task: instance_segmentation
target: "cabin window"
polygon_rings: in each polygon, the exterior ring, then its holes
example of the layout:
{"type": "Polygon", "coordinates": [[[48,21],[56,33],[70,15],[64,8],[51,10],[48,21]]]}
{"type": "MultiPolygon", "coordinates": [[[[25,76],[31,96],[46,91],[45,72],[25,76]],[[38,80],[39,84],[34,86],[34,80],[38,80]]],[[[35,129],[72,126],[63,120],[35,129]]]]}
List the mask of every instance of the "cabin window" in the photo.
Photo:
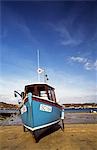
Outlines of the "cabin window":
{"type": "Polygon", "coordinates": [[[55,96],[54,91],[51,90],[51,96],[53,101],[55,101],[55,96]]]}
{"type": "Polygon", "coordinates": [[[47,97],[47,95],[46,91],[40,91],[40,97],[47,97]]]}
{"type": "Polygon", "coordinates": [[[48,99],[51,100],[52,99],[51,94],[51,90],[48,90],[48,99]]]}

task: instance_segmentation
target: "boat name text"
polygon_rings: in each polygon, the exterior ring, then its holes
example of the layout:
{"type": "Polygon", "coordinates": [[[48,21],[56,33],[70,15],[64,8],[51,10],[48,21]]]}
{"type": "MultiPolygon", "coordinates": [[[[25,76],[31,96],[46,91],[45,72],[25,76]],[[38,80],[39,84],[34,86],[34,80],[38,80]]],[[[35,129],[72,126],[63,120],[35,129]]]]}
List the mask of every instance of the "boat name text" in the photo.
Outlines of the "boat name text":
{"type": "Polygon", "coordinates": [[[52,112],[52,107],[47,105],[41,104],[40,105],[40,109],[41,111],[52,112]]]}

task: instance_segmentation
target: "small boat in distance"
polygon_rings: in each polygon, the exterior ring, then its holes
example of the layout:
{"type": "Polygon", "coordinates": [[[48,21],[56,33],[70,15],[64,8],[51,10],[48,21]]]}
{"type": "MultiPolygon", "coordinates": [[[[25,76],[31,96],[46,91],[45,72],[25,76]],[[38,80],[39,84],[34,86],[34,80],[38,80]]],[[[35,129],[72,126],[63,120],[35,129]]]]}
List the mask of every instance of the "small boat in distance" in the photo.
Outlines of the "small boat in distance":
{"type": "MultiPolygon", "coordinates": [[[[57,103],[55,93],[55,89],[47,84],[48,83],[39,83],[37,84],[26,85],[23,92],[20,94],[16,91],[14,91],[15,98],[16,97],[18,93],[21,96],[22,100],[23,101],[19,104],[21,117],[22,119],[24,130],[24,132],[26,128],[33,132],[35,139],[37,138],[35,137],[37,133],[41,134],[41,132],[43,132],[49,127],[51,128],[53,125],[58,124],[62,119],[62,126],[64,130],[64,109],[61,104],[57,103]]],[[[39,64],[38,66],[38,71],[39,69],[39,64]]]]}

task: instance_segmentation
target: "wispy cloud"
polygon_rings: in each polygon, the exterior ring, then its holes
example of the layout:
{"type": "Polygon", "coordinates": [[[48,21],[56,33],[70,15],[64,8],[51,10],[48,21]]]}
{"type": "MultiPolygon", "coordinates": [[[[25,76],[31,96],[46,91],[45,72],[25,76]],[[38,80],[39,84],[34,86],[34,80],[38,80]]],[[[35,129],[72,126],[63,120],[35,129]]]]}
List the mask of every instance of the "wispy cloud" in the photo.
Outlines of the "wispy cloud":
{"type": "Polygon", "coordinates": [[[77,63],[81,63],[84,67],[86,70],[97,70],[97,59],[96,61],[92,61],[87,58],[79,57],[80,56],[76,57],[72,56],[71,58],[70,56],[70,60],[73,62],[77,63]]]}
{"type": "Polygon", "coordinates": [[[75,62],[84,63],[85,63],[87,62],[87,58],[77,57],[72,57],[74,56],[70,57],[71,60],[75,62]]]}
{"type": "Polygon", "coordinates": [[[87,70],[89,70],[96,69],[94,64],[96,63],[85,62],[87,63],[84,64],[84,68],[87,70]]]}
{"type": "Polygon", "coordinates": [[[52,27],[53,30],[57,33],[58,33],[58,35],[60,38],[60,44],[65,46],[70,45],[78,45],[83,41],[81,39],[77,38],[75,38],[73,32],[69,30],[67,26],[65,24],[63,20],[61,21],[60,19],[60,23],[52,24],[54,23],[49,23],[49,26],[52,27]]]}
{"type": "Polygon", "coordinates": [[[17,21],[16,25],[18,29],[19,29],[22,34],[24,34],[24,35],[28,42],[31,42],[32,45],[32,43],[39,44],[39,42],[36,37],[35,34],[34,36],[32,32],[34,31],[24,22],[20,23],[17,19],[17,21]]]}
{"type": "Polygon", "coordinates": [[[97,103],[97,95],[90,95],[88,96],[87,94],[86,96],[72,97],[68,96],[70,97],[67,97],[63,98],[63,96],[60,100],[60,103],[64,104],[65,103],[95,103],[93,102],[97,103]]]}
{"type": "MultiPolygon", "coordinates": [[[[9,7],[7,7],[7,12],[6,10],[8,18],[7,17],[8,22],[7,20],[5,25],[3,25],[2,26],[2,31],[0,31],[0,38],[5,38],[7,37],[9,39],[12,33],[13,34],[14,32],[15,38],[17,37],[19,38],[24,35],[25,40],[26,38],[26,43],[23,45],[27,45],[27,41],[28,42],[32,44],[33,43],[38,44],[38,41],[35,35],[33,35],[32,31],[33,33],[33,31],[26,21],[25,22],[25,18],[21,15],[23,14],[17,13],[13,9],[9,9],[9,7]]],[[[2,12],[2,15],[6,14],[6,13],[3,14],[2,12]]],[[[3,24],[3,20],[2,23],[3,24]]]]}
{"type": "Polygon", "coordinates": [[[94,62],[88,62],[84,64],[84,68],[87,70],[97,70],[97,60],[94,62]]]}
{"type": "Polygon", "coordinates": [[[97,70],[97,60],[94,62],[87,62],[84,66],[86,70],[90,70],[94,69],[97,70]]]}
{"type": "Polygon", "coordinates": [[[94,64],[94,65],[97,71],[97,59],[94,64]]]}

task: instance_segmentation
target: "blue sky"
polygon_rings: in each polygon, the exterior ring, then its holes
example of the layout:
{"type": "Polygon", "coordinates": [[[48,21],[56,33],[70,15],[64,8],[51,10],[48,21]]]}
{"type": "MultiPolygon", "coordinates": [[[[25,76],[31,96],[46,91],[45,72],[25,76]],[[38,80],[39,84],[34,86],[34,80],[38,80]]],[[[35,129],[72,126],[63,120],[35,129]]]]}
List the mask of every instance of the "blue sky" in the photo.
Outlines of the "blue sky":
{"type": "Polygon", "coordinates": [[[96,2],[61,2],[50,2],[44,1],[46,2],[36,1],[38,2],[24,1],[11,2],[2,1],[1,4],[0,42],[1,60],[0,64],[1,68],[1,77],[0,81],[1,89],[1,98],[8,97],[9,100],[13,99],[13,90],[23,90],[25,84],[37,82],[37,49],[41,50],[40,51],[40,66],[45,69],[49,77],[49,84],[53,85],[56,89],[58,101],[61,101],[62,103],[75,102],[97,102],[97,96],[96,98],[97,90],[97,79],[96,81],[97,73],[97,7],[96,2]]]}

